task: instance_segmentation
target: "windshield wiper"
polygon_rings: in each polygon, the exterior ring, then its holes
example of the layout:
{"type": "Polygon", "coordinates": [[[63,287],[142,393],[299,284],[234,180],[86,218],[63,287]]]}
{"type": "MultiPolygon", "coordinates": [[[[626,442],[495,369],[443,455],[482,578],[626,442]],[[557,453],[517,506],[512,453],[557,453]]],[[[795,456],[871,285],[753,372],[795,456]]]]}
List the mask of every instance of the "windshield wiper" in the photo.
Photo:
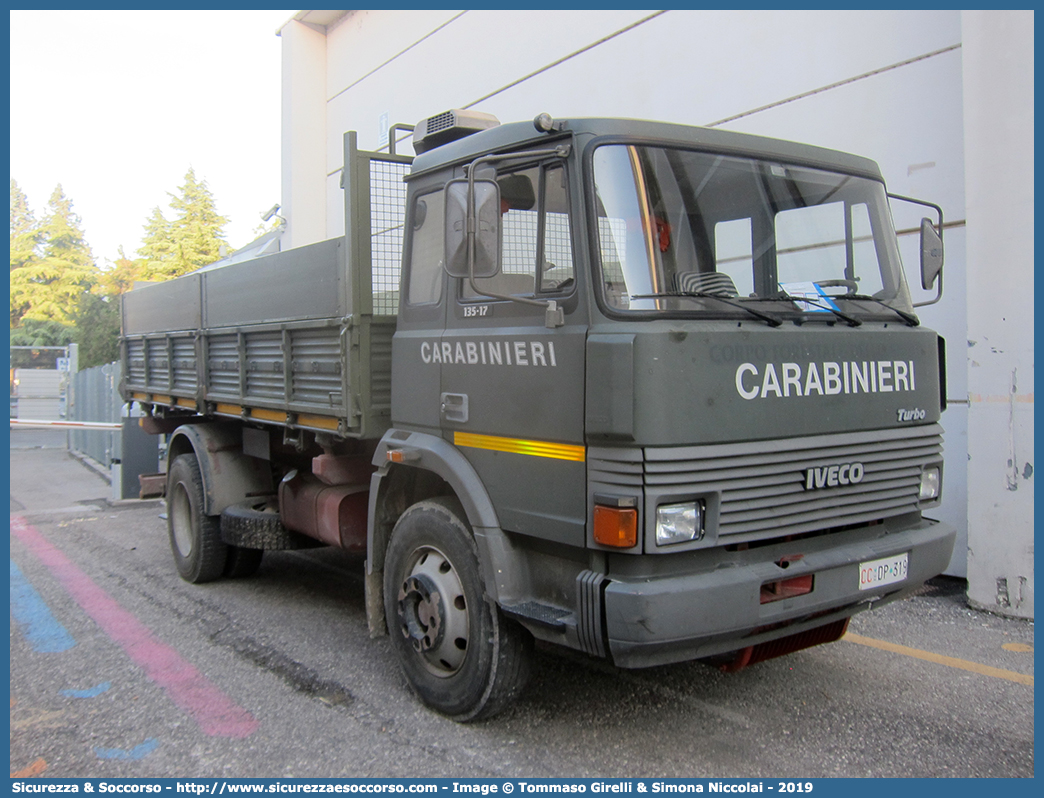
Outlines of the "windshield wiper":
{"type": "Polygon", "coordinates": [[[713,299],[743,310],[764,321],[774,328],[782,325],[782,321],[774,315],[757,310],[718,294],[701,292],[661,292],[652,294],[632,295],[630,299],[654,299],[680,297],[699,299],[713,299]]]}
{"type": "Polygon", "coordinates": [[[864,301],[870,301],[882,306],[896,313],[909,326],[914,327],[919,326],[919,319],[914,315],[905,311],[898,309],[875,297],[867,295],[857,294],[844,294],[836,296],[830,298],[835,299],[840,299],[864,301]]]}
{"type": "MultiPolygon", "coordinates": [[[[862,322],[858,319],[843,312],[836,308],[832,307],[828,304],[817,301],[815,297],[802,296],[798,297],[792,296],[784,292],[780,296],[773,298],[780,301],[790,301],[796,303],[805,303],[829,312],[846,322],[849,326],[854,327],[861,326],[862,322]]],[[[814,311],[804,311],[807,312],[816,312],[814,311]]]]}

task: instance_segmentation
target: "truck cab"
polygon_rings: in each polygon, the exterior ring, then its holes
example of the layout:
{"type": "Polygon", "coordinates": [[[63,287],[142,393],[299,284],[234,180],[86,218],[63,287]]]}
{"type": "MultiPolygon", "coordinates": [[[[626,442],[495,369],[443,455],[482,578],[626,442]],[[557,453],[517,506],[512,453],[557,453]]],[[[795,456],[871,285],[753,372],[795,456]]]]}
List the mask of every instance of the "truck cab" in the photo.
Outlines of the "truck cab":
{"type": "MultiPolygon", "coordinates": [[[[423,135],[409,176],[399,316],[393,346],[391,427],[378,448],[372,496],[380,497],[416,469],[440,478],[428,491],[458,496],[474,541],[487,596],[500,614],[537,636],[631,668],[713,657],[729,669],[841,636],[852,614],[907,594],[946,566],[955,533],[922,514],[941,502],[942,341],[919,325],[903,273],[882,178],[874,162],[846,154],[752,136],[649,122],[541,119],[467,133],[465,118],[458,138],[427,149],[423,135]]],[[[386,594],[389,629],[443,679],[457,671],[440,666],[438,647],[419,651],[416,609],[386,594]]],[[[371,569],[383,568],[381,539],[371,541],[371,569]]],[[[929,223],[924,248],[942,247],[929,223]]],[[[377,522],[370,534],[393,536],[377,522]]],[[[938,267],[926,259],[926,282],[938,267]]]]}

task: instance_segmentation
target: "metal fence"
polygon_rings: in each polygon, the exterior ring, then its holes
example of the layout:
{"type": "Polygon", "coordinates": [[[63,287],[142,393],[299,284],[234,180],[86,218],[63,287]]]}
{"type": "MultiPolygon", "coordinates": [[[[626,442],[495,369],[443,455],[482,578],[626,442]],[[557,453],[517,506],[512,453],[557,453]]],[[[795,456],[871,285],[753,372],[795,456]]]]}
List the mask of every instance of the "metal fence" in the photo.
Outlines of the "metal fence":
{"type": "Polygon", "coordinates": [[[109,430],[73,429],[69,431],[69,449],[96,462],[109,472],[113,500],[137,498],[140,494],[139,475],[156,473],[161,470],[158,437],[145,432],[139,425],[140,407],[125,405],[118,391],[121,375],[121,363],[116,362],[80,371],[72,375],[67,418],[71,421],[115,423],[120,425],[119,429],[109,430]]]}
{"type": "MultiPolygon", "coordinates": [[[[81,371],[72,375],[72,389],[67,415],[69,420],[120,423],[123,403],[118,391],[121,369],[119,361],[81,371]]],[[[107,468],[115,460],[119,460],[122,443],[122,430],[95,430],[75,429],[69,431],[69,448],[92,459],[107,468]]]]}

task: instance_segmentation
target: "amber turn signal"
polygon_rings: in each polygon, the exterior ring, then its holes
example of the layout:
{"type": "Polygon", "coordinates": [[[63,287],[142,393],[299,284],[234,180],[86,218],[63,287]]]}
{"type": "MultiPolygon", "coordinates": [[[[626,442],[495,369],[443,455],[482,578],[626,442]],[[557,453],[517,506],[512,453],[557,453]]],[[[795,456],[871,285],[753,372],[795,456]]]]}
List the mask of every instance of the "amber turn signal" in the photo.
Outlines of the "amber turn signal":
{"type": "Polygon", "coordinates": [[[416,461],[420,459],[420,454],[417,450],[409,448],[390,448],[386,450],[386,460],[393,463],[404,463],[416,461]]]}
{"type": "Polygon", "coordinates": [[[594,538],[596,543],[617,548],[627,548],[634,547],[638,543],[637,525],[637,510],[633,508],[619,508],[596,505],[594,509],[594,538]]]}

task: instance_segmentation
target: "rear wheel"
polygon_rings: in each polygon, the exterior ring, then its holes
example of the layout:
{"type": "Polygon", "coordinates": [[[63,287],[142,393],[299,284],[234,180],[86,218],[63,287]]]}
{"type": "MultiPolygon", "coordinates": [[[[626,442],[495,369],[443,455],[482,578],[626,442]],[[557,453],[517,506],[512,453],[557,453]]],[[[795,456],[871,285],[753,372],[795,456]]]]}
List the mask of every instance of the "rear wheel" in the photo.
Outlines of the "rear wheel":
{"type": "Polygon", "coordinates": [[[411,688],[426,705],[458,721],[469,721],[490,717],[504,708],[520,694],[528,677],[532,641],[525,629],[503,617],[494,603],[485,597],[474,542],[462,508],[455,499],[444,498],[421,502],[408,509],[396,524],[385,559],[384,602],[392,643],[411,688]]]}
{"type": "Polygon", "coordinates": [[[168,472],[167,499],[168,533],[176,567],[181,578],[192,583],[202,583],[222,577],[226,563],[228,548],[220,538],[220,517],[204,515],[204,489],[198,462],[193,454],[183,454],[174,459],[168,472]]]}

